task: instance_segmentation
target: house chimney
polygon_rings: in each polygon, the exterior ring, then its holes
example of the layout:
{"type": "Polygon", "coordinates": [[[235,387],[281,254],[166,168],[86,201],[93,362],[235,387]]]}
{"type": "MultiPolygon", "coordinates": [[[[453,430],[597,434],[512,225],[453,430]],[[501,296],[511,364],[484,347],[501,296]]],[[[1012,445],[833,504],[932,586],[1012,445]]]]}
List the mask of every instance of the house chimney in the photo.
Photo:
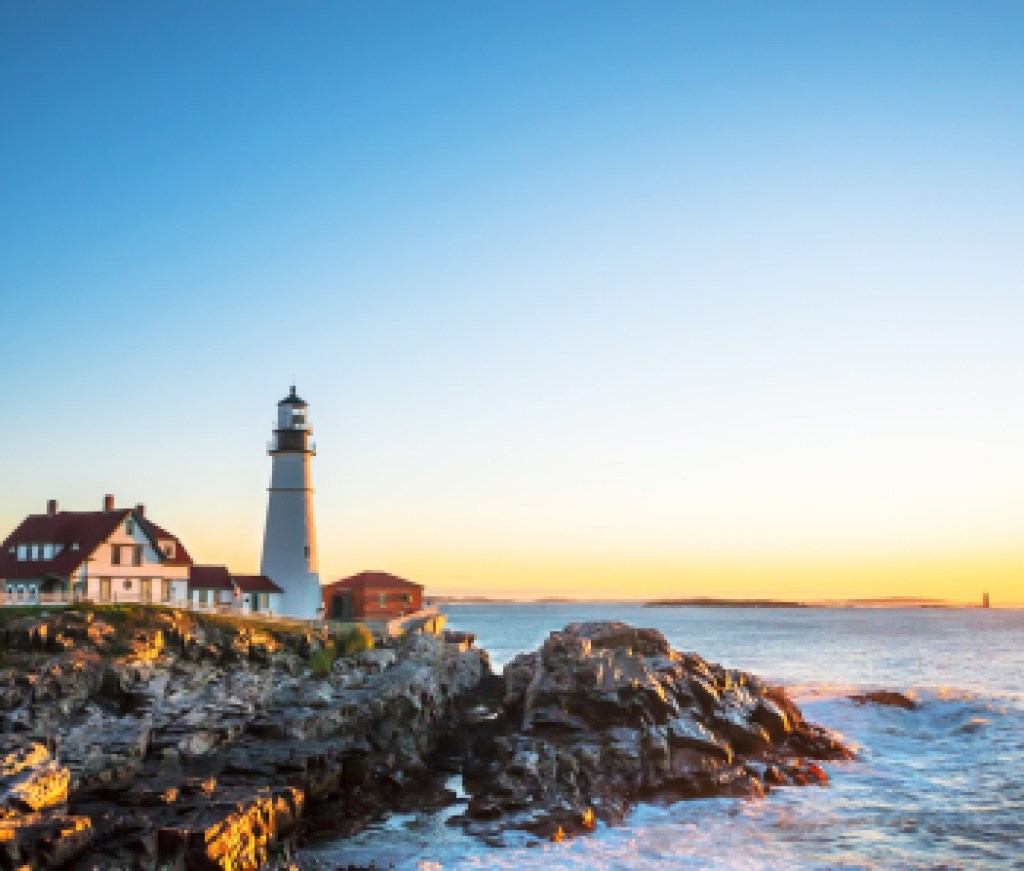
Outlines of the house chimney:
{"type": "Polygon", "coordinates": [[[135,506],[135,512],[138,516],[143,517],[145,516],[145,505],[140,503],[135,506]]]}
{"type": "Polygon", "coordinates": [[[104,496],[103,506],[103,510],[105,513],[114,512],[114,497],[111,493],[104,496]]]}
{"type": "Polygon", "coordinates": [[[47,513],[50,517],[56,515],[58,509],[58,505],[57,500],[53,499],[49,499],[47,503],[47,513]]]}

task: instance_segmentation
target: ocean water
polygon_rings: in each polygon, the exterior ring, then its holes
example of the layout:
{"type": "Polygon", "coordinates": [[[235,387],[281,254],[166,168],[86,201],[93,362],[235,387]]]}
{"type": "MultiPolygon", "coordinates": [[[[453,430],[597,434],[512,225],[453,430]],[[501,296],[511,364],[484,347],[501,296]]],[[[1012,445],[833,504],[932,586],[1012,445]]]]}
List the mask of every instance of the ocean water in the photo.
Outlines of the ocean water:
{"type": "Polygon", "coordinates": [[[537,647],[551,630],[579,620],[617,619],[662,630],[673,646],[787,685],[809,719],[837,730],[860,749],[860,760],[830,765],[831,786],[777,789],[763,799],[717,799],[680,802],[669,806],[639,805],[623,826],[601,828],[592,835],[561,844],[537,844],[513,839],[503,848],[485,846],[444,821],[463,808],[458,804],[438,815],[398,816],[354,839],[323,846],[314,852],[327,866],[353,864],[421,870],[494,868],[607,869],[734,868],[1024,868],[1024,611],[907,609],[889,610],[646,609],[634,604],[558,604],[470,604],[445,606],[451,628],[476,632],[497,670],[517,654],[537,647]],[[922,703],[916,711],[853,704],[848,694],[876,687],[910,692],[922,703]]]}

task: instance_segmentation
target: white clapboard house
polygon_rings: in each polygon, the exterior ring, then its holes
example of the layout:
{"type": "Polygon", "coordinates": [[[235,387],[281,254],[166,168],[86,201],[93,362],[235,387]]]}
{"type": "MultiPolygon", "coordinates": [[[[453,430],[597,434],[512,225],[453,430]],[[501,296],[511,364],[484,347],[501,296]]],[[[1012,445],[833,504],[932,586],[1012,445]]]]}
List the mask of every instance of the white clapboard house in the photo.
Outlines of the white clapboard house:
{"type": "Polygon", "coordinates": [[[56,500],[49,500],[46,513],[27,516],[6,539],[0,549],[0,596],[4,604],[27,604],[86,599],[96,602],[171,603],[187,599],[189,570],[192,560],[178,538],[149,520],[142,505],[131,508],[115,508],[113,495],[103,499],[102,510],[89,512],[59,511],[56,500]]]}

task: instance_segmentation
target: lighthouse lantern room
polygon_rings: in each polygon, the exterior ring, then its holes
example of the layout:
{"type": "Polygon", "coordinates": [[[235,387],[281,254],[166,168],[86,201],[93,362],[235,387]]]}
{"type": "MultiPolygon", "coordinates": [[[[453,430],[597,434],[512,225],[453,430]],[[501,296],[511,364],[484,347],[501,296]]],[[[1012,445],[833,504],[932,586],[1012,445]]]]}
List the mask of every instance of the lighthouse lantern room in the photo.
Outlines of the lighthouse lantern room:
{"type": "Polygon", "coordinates": [[[312,432],[308,424],[308,404],[296,394],[296,388],[292,386],[289,395],[278,403],[278,419],[269,448],[272,459],[272,472],[260,571],[283,589],[282,612],[287,615],[307,619],[316,618],[321,604],[310,466],[310,459],[315,453],[315,446],[310,438],[312,432]]]}

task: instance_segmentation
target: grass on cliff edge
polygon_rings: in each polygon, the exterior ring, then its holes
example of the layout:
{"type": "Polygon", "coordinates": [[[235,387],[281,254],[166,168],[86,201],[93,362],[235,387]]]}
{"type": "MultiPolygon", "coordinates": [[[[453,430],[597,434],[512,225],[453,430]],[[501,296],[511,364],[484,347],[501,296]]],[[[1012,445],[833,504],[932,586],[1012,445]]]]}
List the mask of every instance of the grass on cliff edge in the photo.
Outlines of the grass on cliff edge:
{"type": "Polygon", "coordinates": [[[325,676],[331,673],[334,663],[337,659],[351,655],[362,650],[372,649],[375,645],[373,634],[367,627],[361,624],[355,624],[333,635],[327,646],[315,652],[309,661],[310,669],[313,674],[319,676],[325,676]]]}
{"type": "Polygon", "coordinates": [[[305,632],[307,628],[304,624],[265,620],[241,616],[202,612],[176,608],[159,604],[126,603],[121,604],[78,603],[68,606],[67,610],[90,613],[117,628],[147,627],[155,624],[153,617],[158,614],[165,614],[175,618],[184,618],[196,624],[227,629],[247,629],[263,631],[277,638],[283,635],[305,632]]]}
{"type": "MultiPolygon", "coordinates": [[[[11,606],[0,608],[0,626],[12,620],[27,617],[38,617],[45,613],[56,614],[66,611],[92,614],[118,629],[128,630],[145,628],[156,625],[155,615],[162,614],[193,620],[196,624],[229,629],[250,629],[264,632],[279,640],[284,636],[308,632],[308,626],[300,621],[272,620],[179,609],[160,604],[122,603],[123,604],[82,602],[64,606],[40,605],[11,606]]],[[[336,640],[335,649],[342,651],[334,658],[373,646],[373,636],[362,624],[352,624],[331,635],[336,640]]]]}

